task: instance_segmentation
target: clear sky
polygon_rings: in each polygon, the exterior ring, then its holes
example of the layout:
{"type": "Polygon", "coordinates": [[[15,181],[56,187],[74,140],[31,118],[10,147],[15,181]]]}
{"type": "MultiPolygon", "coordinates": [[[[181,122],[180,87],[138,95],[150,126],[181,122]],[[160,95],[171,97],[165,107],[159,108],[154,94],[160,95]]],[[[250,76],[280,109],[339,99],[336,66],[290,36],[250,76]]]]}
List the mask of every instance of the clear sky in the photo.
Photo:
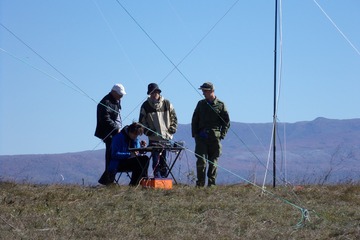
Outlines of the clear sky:
{"type": "MultiPolygon", "coordinates": [[[[177,112],[179,123],[185,124],[190,123],[192,114],[198,100],[203,97],[197,88],[205,81],[214,82],[216,95],[227,104],[232,122],[261,123],[272,122],[273,112],[274,50],[274,1],[268,0],[195,0],[129,0],[125,1],[73,0],[54,1],[42,0],[0,0],[0,124],[0,154],[59,153],[99,149],[105,146],[93,136],[96,123],[96,105],[115,83],[123,83],[128,94],[122,100],[122,113],[125,125],[138,119],[140,104],[145,100],[148,82],[159,82],[163,96],[172,102],[177,112]]],[[[282,67],[278,79],[278,121],[285,122],[311,121],[318,117],[337,119],[359,118],[360,88],[360,14],[360,0],[292,0],[281,2],[281,36],[282,44],[278,46],[278,61],[282,51],[282,67]],[[317,2],[327,15],[320,9],[317,2]]]]}

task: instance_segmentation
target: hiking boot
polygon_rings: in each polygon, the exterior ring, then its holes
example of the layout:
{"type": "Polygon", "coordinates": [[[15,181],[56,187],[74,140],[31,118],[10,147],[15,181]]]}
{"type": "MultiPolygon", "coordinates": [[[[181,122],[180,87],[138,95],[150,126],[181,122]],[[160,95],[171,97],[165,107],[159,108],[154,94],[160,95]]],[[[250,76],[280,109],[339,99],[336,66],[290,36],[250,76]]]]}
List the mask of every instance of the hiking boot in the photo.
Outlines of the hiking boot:
{"type": "Polygon", "coordinates": [[[98,181],[98,183],[99,183],[103,185],[108,185],[114,182],[115,178],[115,175],[114,174],[110,174],[106,171],[104,171],[104,172],[98,181]]]}

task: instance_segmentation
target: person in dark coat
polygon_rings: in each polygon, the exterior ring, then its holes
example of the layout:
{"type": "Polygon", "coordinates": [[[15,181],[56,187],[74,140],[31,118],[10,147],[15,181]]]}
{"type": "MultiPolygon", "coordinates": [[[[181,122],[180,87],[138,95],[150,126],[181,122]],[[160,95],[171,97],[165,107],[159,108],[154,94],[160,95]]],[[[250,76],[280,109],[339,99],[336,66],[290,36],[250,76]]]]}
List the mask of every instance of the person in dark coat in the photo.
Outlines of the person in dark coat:
{"type": "Polygon", "coordinates": [[[120,112],[121,108],[121,98],[126,94],[124,86],[121,84],[115,84],[112,88],[110,93],[107,94],[100,102],[97,106],[97,121],[95,133],[94,135],[104,141],[106,147],[105,156],[105,170],[107,169],[110,162],[111,156],[111,144],[113,136],[120,132],[122,125],[120,112]]]}

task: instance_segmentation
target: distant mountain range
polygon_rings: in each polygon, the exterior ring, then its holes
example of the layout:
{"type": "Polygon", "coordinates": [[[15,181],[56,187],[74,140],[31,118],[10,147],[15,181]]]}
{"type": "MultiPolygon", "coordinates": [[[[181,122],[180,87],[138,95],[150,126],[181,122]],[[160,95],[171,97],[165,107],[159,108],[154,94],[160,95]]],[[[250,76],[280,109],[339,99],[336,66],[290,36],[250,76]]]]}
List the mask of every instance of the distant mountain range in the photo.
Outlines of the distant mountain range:
{"type": "MultiPolygon", "coordinates": [[[[296,184],[315,183],[333,184],[343,182],[358,182],[360,178],[360,119],[337,120],[318,118],[314,120],[292,123],[278,123],[276,127],[276,184],[282,184],[286,181],[296,184]]],[[[104,170],[104,149],[72,153],[54,154],[8,155],[0,156],[0,180],[46,184],[67,184],[96,185],[98,179],[104,170]]],[[[265,177],[268,184],[273,182],[273,159],[271,139],[273,128],[272,123],[264,123],[252,124],[232,122],[231,127],[228,134],[223,142],[223,153],[219,161],[218,184],[231,184],[249,182],[262,183],[265,177]]],[[[179,160],[174,164],[173,173],[178,182],[193,185],[196,177],[194,149],[194,141],[191,136],[191,124],[180,124],[174,137],[174,141],[184,141],[186,149],[181,152],[179,160]]],[[[124,175],[120,181],[123,185],[128,183],[128,179],[124,175]]],[[[175,154],[171,153],[167,159],[173,161],[175,154]]]]}

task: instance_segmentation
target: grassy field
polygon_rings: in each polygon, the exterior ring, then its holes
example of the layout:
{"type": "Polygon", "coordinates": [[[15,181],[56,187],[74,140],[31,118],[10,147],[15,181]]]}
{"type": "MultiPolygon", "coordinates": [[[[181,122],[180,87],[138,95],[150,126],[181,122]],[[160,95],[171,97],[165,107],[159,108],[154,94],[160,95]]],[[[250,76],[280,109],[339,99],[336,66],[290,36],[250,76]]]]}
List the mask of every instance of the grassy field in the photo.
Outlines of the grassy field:
{"type": "Polygon", "coordinates": [[[280,186],[275,189],[268,187],[268,192],[262,193],[260,188],[248,185],[218,186],[214,188],[198,188],[180,185],[174,186],[172,190],[163,190],[124,186],[96,187],[53,185],[35,185],[0,182],[0,239],[191,239],[360,239],[360,184],[347,185],[290,187],[280,186]]]}

